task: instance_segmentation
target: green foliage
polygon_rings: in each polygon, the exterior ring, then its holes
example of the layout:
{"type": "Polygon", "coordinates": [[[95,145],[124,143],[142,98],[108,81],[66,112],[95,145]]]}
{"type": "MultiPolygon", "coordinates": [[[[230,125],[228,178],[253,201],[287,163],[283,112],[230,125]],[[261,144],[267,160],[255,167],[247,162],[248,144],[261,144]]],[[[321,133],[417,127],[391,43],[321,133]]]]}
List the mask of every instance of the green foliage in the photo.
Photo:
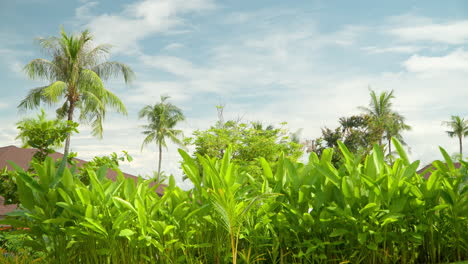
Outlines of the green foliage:
{"type": "Polygon", "coordinates": [[[19,203],[17,191],[17,186],[14,180],[15,175],[16,177],[16,173],[17,172],[8,170],[6,166],[5,168],[0,171],[0,194],[4,199],[4,205],[13,204],[17,204],[19,203]]]}
{"type": "Polygon", "coordinates": [[[342,158],[338,143],[339,141],[343,142],[350,151],[360,156],[364,156],[372,151],[372,146],[378,141],[379,133],[372,127],[371,118],[367,115],[354,115],[349,117],[341,117],[339,120],[340,126],[333,130],[326,127],[322,129],[322,136],[312,141],[308,149],[308,152],[314,152],[319,156],[328,148],[332,148],[334,149],[332,161],[335,164],[341,160],[342,158]]]}
{"type": "Polygon", "coordinates": [[[47,155],[55,152],[54,148],[60,147],[66,139],[68,135],[74,132],[78,134],[78,124],[74,122],[55,119],[51,120],[47,119],[46,115],[43,109],[41,109],[41,113],[35,118],[26,118],[16,124],[19,132],[17,139],[21,139],[24,148],[32,147],[38,150],[34,155],[34,158],[40,162],[44,160],[47,155]]]}
{"type": "Polygon", "coordinates": [[[229,121],[221,125],[213,126],[207,130],[198,130],[194,132],[194,138],[188,141],[195,146],[195,155],[214,157],[221,159],[229,146],[232,146],[232,159],[238,163],[241,168],[254,176],[258,176],[262,174],[261,167],[257,159],[263,157],[272,167],[282,154],[296,161],[302,154],[302,145],[291,140],[286,129],[282,128],[274,128],[271,126],[264,128],[260,123],[240,123],[233,121],[229,121]]]}
{"type": "Polygon", "coordinates": [[[198,161],[202,164],[204,178],[200,178],[200,172],[192,159],[183,151],[179,150],[184,159],[183,167],[188,177],[196,184],[195,189],[197,196],[201,201],[211,205],[216,227],[222,226],[229,235],[232,263],[237,263],[238,249],[239,239],[245,223],[248,219],[248,214],[256,205],[256,203],[274,195],[270,193],[264,193],[256,195],[250,184],[246,184],[250,179],[245,171],[239,173],[238,166],[231,161],[231,154],[232,148],[228,147],[221,160],[213,159],[206,157],[198,156],[198,161]]]}
{"type": "Polygon", "coordinates": [[[466,260],[468,256],[468,163],[462,162],[462,169],[456,169],[448,154],[441,148],[443,161],[434,161],[430,179],[425,179],[416,173],[419,162],[410,162],[399,141],[393,142],[399,157],[392,164],[386,163],[382,148],[375,144],[372,153],[362,159],[353,153],[341,142],[337,143],[344,159],[337,167],[332,163],[333,149],[325,149],[320,157],[312,152],[306,165],[280,155],[274,169],[265,158],[257,158],[262,172],[258,177],[253,177],[233,158],[234,148],[226,148],[221,158],[198,155],[196,159],[180,149],[182,169],[195,186],[191,191],[184,191],[175,186],[175,179],[171,177],[163,196],[156,195],[154,181],[125,179],[120,173],[115,183],[105,177],[106,167],[88,171],[90,182],[87,186],[66,168],[61,176],[51,159],[47,158],[43,164],[34,164],[36,175],[17,169],[18,192],[22,207],[3,222],[28,228],[32,240],[26,243],[34,249],[45,253],[50,263],[188,263],[264,263],[442,263],[466,260]]]}
{"type": "MultiPolygon", "coordinates": [[[[26,245],[32,240],[28,233],[28,230],[16,230],[9,228],[1,228],[0,235],[0,247],[4,253],[4,257],[9,256],[11,260],[27,259],[32,262],[22,262],[25,263],[33,263],[33,259],[37,262],[45,256],[39,252],[35,251],[30,247],[26,245]]],[[[0,258],[0,263],[5,263],[6,260],[0,258]]]]}
{"type": "Polygon", "coordinates": [[[368,107],[359,107],[370,119],[369,126],[378,136],[378,141],[380,146],[383,146],[383,142],[384,138],[388,142],[387,147],[389,160],[392,161],[391,138],[396,138],[404,144],[403,138],[401,132],[412,129],[411,127],[405,123],[405,117],[392,109],[393,104],[391,99],[394,99],[393,90],[389,92],[382,92],[378,96],[374,90],[370,90],[371,99],[368,107]]]}
{"type": "Polygon", "coordinates": [[[96,171],[99,169],[104,167],[115,171],[119,171],[119,162],[123,162],[126,161],[130,162],[134,159],[129,155],[127,151],[122,151],[123,154],[119,156],[114,152],[107,156],[98,157],[98,156],[94,157],[91,161],[87,162],[79,169],[78,176],[83,183],[87,185],[90,183],[90,179],[89,172],[92,171],[96,171]]]}

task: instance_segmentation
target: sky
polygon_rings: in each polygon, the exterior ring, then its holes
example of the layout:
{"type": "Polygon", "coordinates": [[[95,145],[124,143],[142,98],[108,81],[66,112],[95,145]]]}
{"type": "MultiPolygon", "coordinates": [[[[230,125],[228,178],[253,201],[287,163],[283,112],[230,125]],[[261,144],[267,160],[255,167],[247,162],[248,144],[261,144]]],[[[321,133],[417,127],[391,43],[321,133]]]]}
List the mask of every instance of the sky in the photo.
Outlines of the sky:
{"type": "MultiPolygon", "coordinates": [[[[96,44],[113,44],[110,59],[126,63],[136,72],[136,80],[127,85],[119,77],[106,82],[105,86],[122,99],[128,110],[128,117],[110,113],[105,121],[103,139],[92,138],[89,127],[81,125],[79,134],[72,137],[71,149],[85,160],[115,152],[128,151],[134,160],[121,166],[124,172],[150,176],[157,168],[157,145],[141,148],[143,120],[138,120],[138,111],[146,105],[157,103],[161,95],[170,95],[170,101],[180,107],[187,119],[179,125],[189,137],[195,129],[208,129],[217,119],[216,105],[224,105],[224,119],[239,119],[277,125],[286,121],[291,132],[302,128],[302,139],[313,139],[321,135],[321,127],[338,127],[338,118],[360,113],[359,107],[369,104],[369,88],[379,92],[394,90],[394,109],[406,117],[413,130],[403,133],[413,160],[419,159],[424,164],[441,157],[438,147],[442,147],[452,154],[458,151],[458,140],[448,137],[442,122],[450,119],[451,115],[468,116],[468,1],[422,1],[400,0],[390,1],[268,0],[142,0],[138,1],[110,0],[97,1],[75,0],[0,0],[0,146],[21,145],[15,138],[18,132],[15,123],[25,117],[36,115],[38,111],[18,112],[17,106],[30,89],[48,84],[39,80],[29,80],[22,69],[31,59],[48,57],[39,49],[35,38],[58,35],[61,25],[68,33],[78,33],[85,29],[91,30],[96,44]]],[[[170,145],[163,153],[163,171],[174,174],[182,187],[189,184],[182,181],[177,146],[170,145]]],[[[53,108],[46,108],[52,118],[53,108]]]]}

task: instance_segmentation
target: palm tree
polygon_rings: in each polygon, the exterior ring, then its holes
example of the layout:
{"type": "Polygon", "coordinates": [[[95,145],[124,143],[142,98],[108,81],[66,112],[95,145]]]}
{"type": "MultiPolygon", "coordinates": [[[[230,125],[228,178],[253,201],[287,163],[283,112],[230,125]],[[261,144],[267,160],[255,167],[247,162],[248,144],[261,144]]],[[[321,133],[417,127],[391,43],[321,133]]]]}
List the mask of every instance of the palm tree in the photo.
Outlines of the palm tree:
{"type": "Polygon", "coordinates": [[[405,123],[405,119],[403,116],[392,109],[392,104],[391,99],[395,98],[392,91],[388,92],[383,92],[377,95],[375,91],[371,90],[371,99],[369,107],[360,107],[370,119],[370,129],[377,133],[379,144],[381,147],[385,138],[388,142],[388,155],[391,159],[391,138],[394,137],[400,140],[404,145],[405,143],[401,134],[402,131],[411,129],[411,127],[405,123]]]}
{"type": "Polygon", "coordinates": [[[449,121],[445,121],[444,120],[443,125],[447,126],[451,129],[450,131],[446,131],[449,136],[452,137],[458,137],[459,141],[459,148],[460,158],[462,158],[463,149],[462,142],[463,137],[468,136],[468,120],[464,120],[466,119],[459,117],[461,116],[451,116],[451,120],[449,121]]]}
{"type": "MultiPolygon", "coordinates": [[[[49,105],[57,104],[63,99],[61,105],[57,110],[58,117],[73,121],[75,110],[79,110],[79,121],[91,124],[93,135],[102,138],[102,124],[108,106],[121,114],[127,114],[126,108],[117,96],[104,87],[103,80],[122,74],[126,83],[132,80],[135,74],[127,65],[113,61],[105,61],[110,51],[110,45],[92,45],[93,36],[86,29],[77,36],[68,35],[62,28],[60,37],[39,38],[39,43],[42,49],[51,56],[51,60],[41,59],[34,59],[25,66],[24,70],[31,79],[42,79],[48,81],[48,85],[32,89],[19,105],[18,109],[31,109],[36,108],[42,103],[49,105]]],[[[68,153],[70,145],[70,135],[67,136],[64,153],[68,153]]]]}
{"type": "Polygon", "coordinates": [[[182,141],[178,138],[183,135],[181,130],[174,129],[178,122],[184,120],[185,118],[180,108],[165,101],[171,97],[167,96],[161,96],[161,101],[153,105],[148,105],[139,111],[139,118],[143,118],[146,117],[149,124],[142,127],[145,129],[142,133],[147,137],[143,140],[142,148],[152,142],[156,142],[159,152],[159,159],[157,175],[157,180],[159,183],[161,173],[162,151],[162,146],[167,149],[166,138],[179,145],[183,145],[182,141]]]}
{"type": "Polygon", "coordinates": [[[371,123],[372,127],[379,135],[379,145],[382,146],[382,142],[387,125],[391,119],[393,112],[391,108],[392,104],[391,99],[394,99],[393,91],[387,92],[383,92],[378,96],[374,90],[370,90],[371,100],[368,107],[359,107],[359,109],[363,110],[370,118],[371,123]]]}

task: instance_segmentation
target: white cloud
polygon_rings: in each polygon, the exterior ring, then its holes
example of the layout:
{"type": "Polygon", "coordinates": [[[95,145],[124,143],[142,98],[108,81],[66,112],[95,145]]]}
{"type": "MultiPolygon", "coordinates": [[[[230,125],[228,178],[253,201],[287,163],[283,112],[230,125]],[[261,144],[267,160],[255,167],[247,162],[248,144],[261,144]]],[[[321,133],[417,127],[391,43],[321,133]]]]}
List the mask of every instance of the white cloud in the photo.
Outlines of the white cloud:
{"type": "Polygon", "coordinates": [[[184,46],[183,44],[179,43],[173,43],[166,45],[164,48],[164,50],[169,51],[177,50],[183,48],[184,46]]]}
{"type": "Polygon", "coordinates": [[[403,63],[404,67],[409,71],[414,72],[428,72],[435,73],[443,71],[459,71],[468,72],[468,51],[459,49],[444,56],[427,56],[415,55],[411,56],[408,60],[403,63]]]}
{"type": "Polygon", "coordinates": [[[98,3],[99,2],[89,1],[91,2],[85,1],[83,1],[83,5],[82,5],[75,9],[75,17],[79,20],[87,20],[92,18],[92,14],[91,9],[97,5],[98,3]]]}
{"type": "Polygon", "coordinates": [[[191,62],[174,56],[153,56],[143,55],[139,58],[145,65],[160,69],[165,71],[182,77],[197,74],[197,69],[193,66],[191,62]]]}
{"type": "Polygon", "coordinates": [[[388,32],[403,41],[414,42],[420,42],[427,41],[436,43],[455,44],[463,44],[468,42],[468,20],[450,21],[451,22],[439,23],[430,22],[427,20],[417,20],[417,25],[405,24],[407,25],[398,25],[394,28],[389,29],[388,32]]]}
{"type": "MultiPolygon", "coordinates": [[[[115,47],[115,52],[122,52],[132,54],[139,53],[139,48],[138,41],[156,33],[165,33],[170,30],[175,30],[182,26],[188,26],[185,21],[181,16],[185,14],[204,11],[213,9],[215,6],[212,0],[145,0],[126,6],[122,12],[117,14],[104,14],[91,18],[90,22],[86,18],[86,27],[91,29],[99,43],[112,43],[115,47]]],[[[77,10],[77,15],[81,15],[89,16],[88,7],[94,5],[92,1],[91,3],[86,3],[77,10]]]]}
{"type": "Polygon", "coordinates": [[[22,58],[27,55],[29,55],[32,53],[29,51],[23,51],[18,49],[6,48],[2,48],[0,45],[0,63],[5,64],[8,69],[13,73],[18,76],[24,77],[23,70],[25,63],[22,62],[22,58]]]}
{"type": "Polygon", "coordinates": [[[176,103],[180,103],[188,101],[191,97],[191,92],[187,91],[187,87],[185,86],[183,82],[174,82],[152,81],[148,81],[144,82],[139,82],[135,84],[136,87],[137,88],[127,92],[124,98],[126,103],[136,104],[140,105],[153,104],[160,101],[160,95],[169,95],[172,101],[176,103]]]}
{"type": "Polygon", "coordinates": [[[365,33],[368,29],[368,27],[362,26],[347,25],[341,30],[333,33],[328,36],[326,36],[326,39],[331,43],[332,43],[343,46],[349,46],[355,44],[356,40],[365,33]]]}
{"type": "Polygon", "coordinates": [[[414,53],[419,51],[424,48],[423,47],[417,46],[395,46],[385,47],[370,46],[362,48],[362,50],[366,51],[371,54],[391,53],[405,53],[403,54],[410,53],[408,54],[414,53]]]}

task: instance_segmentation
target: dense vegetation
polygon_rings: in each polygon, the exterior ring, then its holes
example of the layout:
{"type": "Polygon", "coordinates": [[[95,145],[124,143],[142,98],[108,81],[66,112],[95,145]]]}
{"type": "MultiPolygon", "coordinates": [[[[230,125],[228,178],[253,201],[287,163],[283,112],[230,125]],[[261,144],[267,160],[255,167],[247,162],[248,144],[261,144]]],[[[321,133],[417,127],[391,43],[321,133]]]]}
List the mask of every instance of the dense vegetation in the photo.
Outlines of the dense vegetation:
{"type": "Polygon", "coordinates": [[[49,157],[43,164],[34,163],[35,173],[29,173],[18,168],[16,180],[21,207],[7,223],[30,230],[24,231],[31,238],[25,244],[45,254],[45,260],[57,263],[303,263],[434,263],[467,259],[468,209],[467,163],[463,163],[462,169],[457,169],[445,151],[441,150],[445,160],[433,162],[434,168],[428,181],[415,172],[420,162],[410,162],[399,142],[394,140],[399,156],[393,164],[385,163],[382,149],[376,145],[372,154],[361,159],[348,151],[344,144],[339,143],[344,162],[336,168],[332,162],[333,150],[327,149],[320,158],[312,152],[306,165],[281,157],[274,172],[264,158],[258,159],[263,172],[260,178],[253,178],[231,159],[231,148],[227,149],[222,159],[199,155],[196,160],[180,149],[183,159],[182,168],[195,187],[189,191],[180,190],[171,178],[163,196],[158,196],[150,180],[141,180],[137,183],[120,175],[116,183],[105,177],[106,168],[88,171],[90,185],[85,185],[68,168],[61,173],[49,157]]]}
{"type": "Polygon", "coordinates": [[[135,77],[133,71],[123,63],[105,61],[110,49],[108,45],[92,46],[92,37],[87,30],[76,37],[68,35],[62,30],[60,37],[40,39],[39,43],[51,56],[52,60],[36,59],[25,66],[28,77],[48,80],[50,85],[33,89],[19,105],[20,109],[35,108],[44,103],[50,105],[62,102],[55,120],[48,120],[43,112],[35,119],[28,118],[17,123],[23,145],[39,149],[27,170],[14,165],[15,170],[0,169],[0,193],[7,203],[20,205],[3,223],[11,226],[16,230],[0,232],[0,263],[276,263],[442,263],[468,260],[468,162],[462,161],[462,138],[468,135],[468,121],[456,116],[443,124],[452,129],[446,132],[459,140],[461,169],[456,167],[451,157],[441,148],[443,161],[434,161],[431,168],[418,175],[419,161],[410,162],[403,148],[403,132],[410,129],[403,116],[392,108],[393,91],[380,93],[370,90],[371,101],[367,107],[360,107],[363,114],[340,118],[337,129],[322,128],[322,137],[305,143],[284,127],[264,126],[261,122],[223,121],[221,106],[219,121],[208,129],[195,131],[192,138],[182,139],[182,131],[175,126],[185,119],[181,109],[167,101],[168,96],[161,96],[161,102],[141,108],[138,117],[147,119],[147,125],[143,126],[143,146],[155,143],[159,152],[158,169],[153,180],[125,178],[119,170],[119,162],[133,159],[127,154],[98,157],[78,168],[72,158],[78,154],[69,152],[71,133],[78,133],[76,120],[93,125],[93,135],[101,136],[107,108],[126,114],[126,109],[120,99],[104,87],[103,80],[122,74],[126,83],[135,77]],[[194,153],[179,150],[182,159],[181,168],[185,177],[193,183],[193,188],[187,191],[178,188],[172,175],[162,195],[155,191],[165,179],[162,169],[162,152],[167,139],[181,146],[194,145],[194,153]],[[65,142],[64,159],[54,161],[48,155],[65,142]],[[115,182],[107,178],[108,168],[119,172],[115,182]],[[304,147],[310,154],[306,163],[300,162],[304,147]]]}

